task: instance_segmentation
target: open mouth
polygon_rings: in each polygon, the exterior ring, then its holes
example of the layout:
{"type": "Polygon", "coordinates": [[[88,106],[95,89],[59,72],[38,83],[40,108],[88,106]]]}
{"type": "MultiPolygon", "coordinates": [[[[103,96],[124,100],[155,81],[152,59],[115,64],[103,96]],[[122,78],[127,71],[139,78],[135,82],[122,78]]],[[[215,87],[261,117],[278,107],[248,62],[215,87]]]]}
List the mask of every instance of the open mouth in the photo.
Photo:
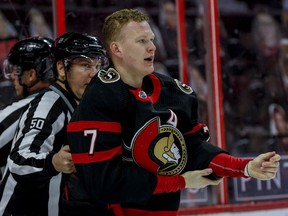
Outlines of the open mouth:
{"type": "Polygon", "coordinates": [[[153,62],[154,58],[153,56],[143,59],[146,61],[153,62]]]}

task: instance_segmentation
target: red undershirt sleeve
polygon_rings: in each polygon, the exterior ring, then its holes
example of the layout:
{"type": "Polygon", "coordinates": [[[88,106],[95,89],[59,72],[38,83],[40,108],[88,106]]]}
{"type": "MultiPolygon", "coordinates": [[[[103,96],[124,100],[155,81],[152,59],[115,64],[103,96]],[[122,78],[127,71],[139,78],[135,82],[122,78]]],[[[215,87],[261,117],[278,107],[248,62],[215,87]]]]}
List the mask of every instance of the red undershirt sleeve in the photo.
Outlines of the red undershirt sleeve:
{"type": "MultiPolygon", "coordinates": [[[[221,153],[214,157],[212,161],[210,163],[208,167],[213,169],[214,172],[217,176],[222,177],[242,177],[246,178],[249,177],[244,174],[244,170],[248,162],[252,160],[251,158],[240,158],[236,157],[223,153],[221,153]]],[[[157,184],[153,194],[162,193],[176,192],[177,191],[185,188],[185,180],[183,176],[179,175],[175,176],[157,176],[157,184]]]]}
{"type": "Polygon", "coordinates": [[[153,194],[162,193],[176,192],[177,191],[185,188],[185,181],[184,177],[180,175],[172,176],[159,176],[158,174],[157,179],[157,184],[153,194]]]}
{"type": "Polygon", "coordinates": [[[248,162],[252,160],[251,158],[240,158],[236,157],[223,153],[222,153],[215,156],[210,163],[208,167],[213,169],[214,172],[217,176],[222,177],[243,177],[245,178],[250,177],[244,174],[244,171],[246,166],[248,162]]]}

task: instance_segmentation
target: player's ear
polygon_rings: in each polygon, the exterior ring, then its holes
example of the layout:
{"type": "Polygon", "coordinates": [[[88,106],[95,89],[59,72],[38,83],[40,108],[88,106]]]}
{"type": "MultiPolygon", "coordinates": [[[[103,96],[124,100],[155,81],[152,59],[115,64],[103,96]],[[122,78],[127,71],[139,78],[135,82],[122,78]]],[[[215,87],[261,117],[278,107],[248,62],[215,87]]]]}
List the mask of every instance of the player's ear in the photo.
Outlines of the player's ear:
{"type": "Polygon", "coordinates": [[[111,42],[110,45],[110,49],[113,54],[119,57],[123,56],[122,55],[122,53],[121,48],[117,42],[111,42]]]}
{"type": "Polygon", "coordinates": [[[28,71],[29,75],[29,81],[32,81],[37,79],[37,73],[35,69],[31,69],[28,71]]]}
{"type": "Polygon", "coordinates": [[[65,69],[64,65],[62,61],[57,61],[56,64],[58,79],[61,79],[59,80],[64,81],[66,78],[65,73],[65,69]]]}

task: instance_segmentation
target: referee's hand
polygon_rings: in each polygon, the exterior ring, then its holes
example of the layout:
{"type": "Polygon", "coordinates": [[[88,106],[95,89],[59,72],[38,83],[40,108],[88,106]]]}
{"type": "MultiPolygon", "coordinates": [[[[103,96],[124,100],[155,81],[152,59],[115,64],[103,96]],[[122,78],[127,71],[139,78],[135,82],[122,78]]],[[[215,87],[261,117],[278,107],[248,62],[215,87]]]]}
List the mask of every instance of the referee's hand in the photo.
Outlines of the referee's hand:
{"type": "Polygon", "coordinates": [[[52,163],[54,167],[58,172],[62,172],[68,174],[75,172],[75,167],[73,163],[72,158],[70,151],[70,149],[68,145],[61,147],[60,151],[53,155],[52,162],[52,163]]]}
{"type": "Polygon", "coordinates": [[[203,188],[209,185],[218,185],[222,180],[222,178],[217,180],[211,180],[206,177],[207,176],[211,174],[213,172],[212,169],[208,168],[207,169],[192,171],[186,172],[183,174],[181,175],[184,177],[186,185],[185,184],[185,188],[203,188]]]}

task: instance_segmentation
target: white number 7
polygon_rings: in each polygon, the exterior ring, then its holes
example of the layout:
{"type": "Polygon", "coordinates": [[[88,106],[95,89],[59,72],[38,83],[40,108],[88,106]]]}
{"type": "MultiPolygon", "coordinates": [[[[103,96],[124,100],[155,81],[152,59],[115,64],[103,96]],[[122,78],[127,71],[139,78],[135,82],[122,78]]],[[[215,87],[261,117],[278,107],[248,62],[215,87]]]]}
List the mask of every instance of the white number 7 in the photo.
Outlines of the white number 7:
{"type": "Polygon", "coordinates": [[[84,130],[84,136],[92,135],[91,137],[91,141],[90,145],[89,154],[93,154],[95,145],[96,142],[95,142],[97,134],[97,130],[92,130],[92,129],[90,130],[84,130]]]}

